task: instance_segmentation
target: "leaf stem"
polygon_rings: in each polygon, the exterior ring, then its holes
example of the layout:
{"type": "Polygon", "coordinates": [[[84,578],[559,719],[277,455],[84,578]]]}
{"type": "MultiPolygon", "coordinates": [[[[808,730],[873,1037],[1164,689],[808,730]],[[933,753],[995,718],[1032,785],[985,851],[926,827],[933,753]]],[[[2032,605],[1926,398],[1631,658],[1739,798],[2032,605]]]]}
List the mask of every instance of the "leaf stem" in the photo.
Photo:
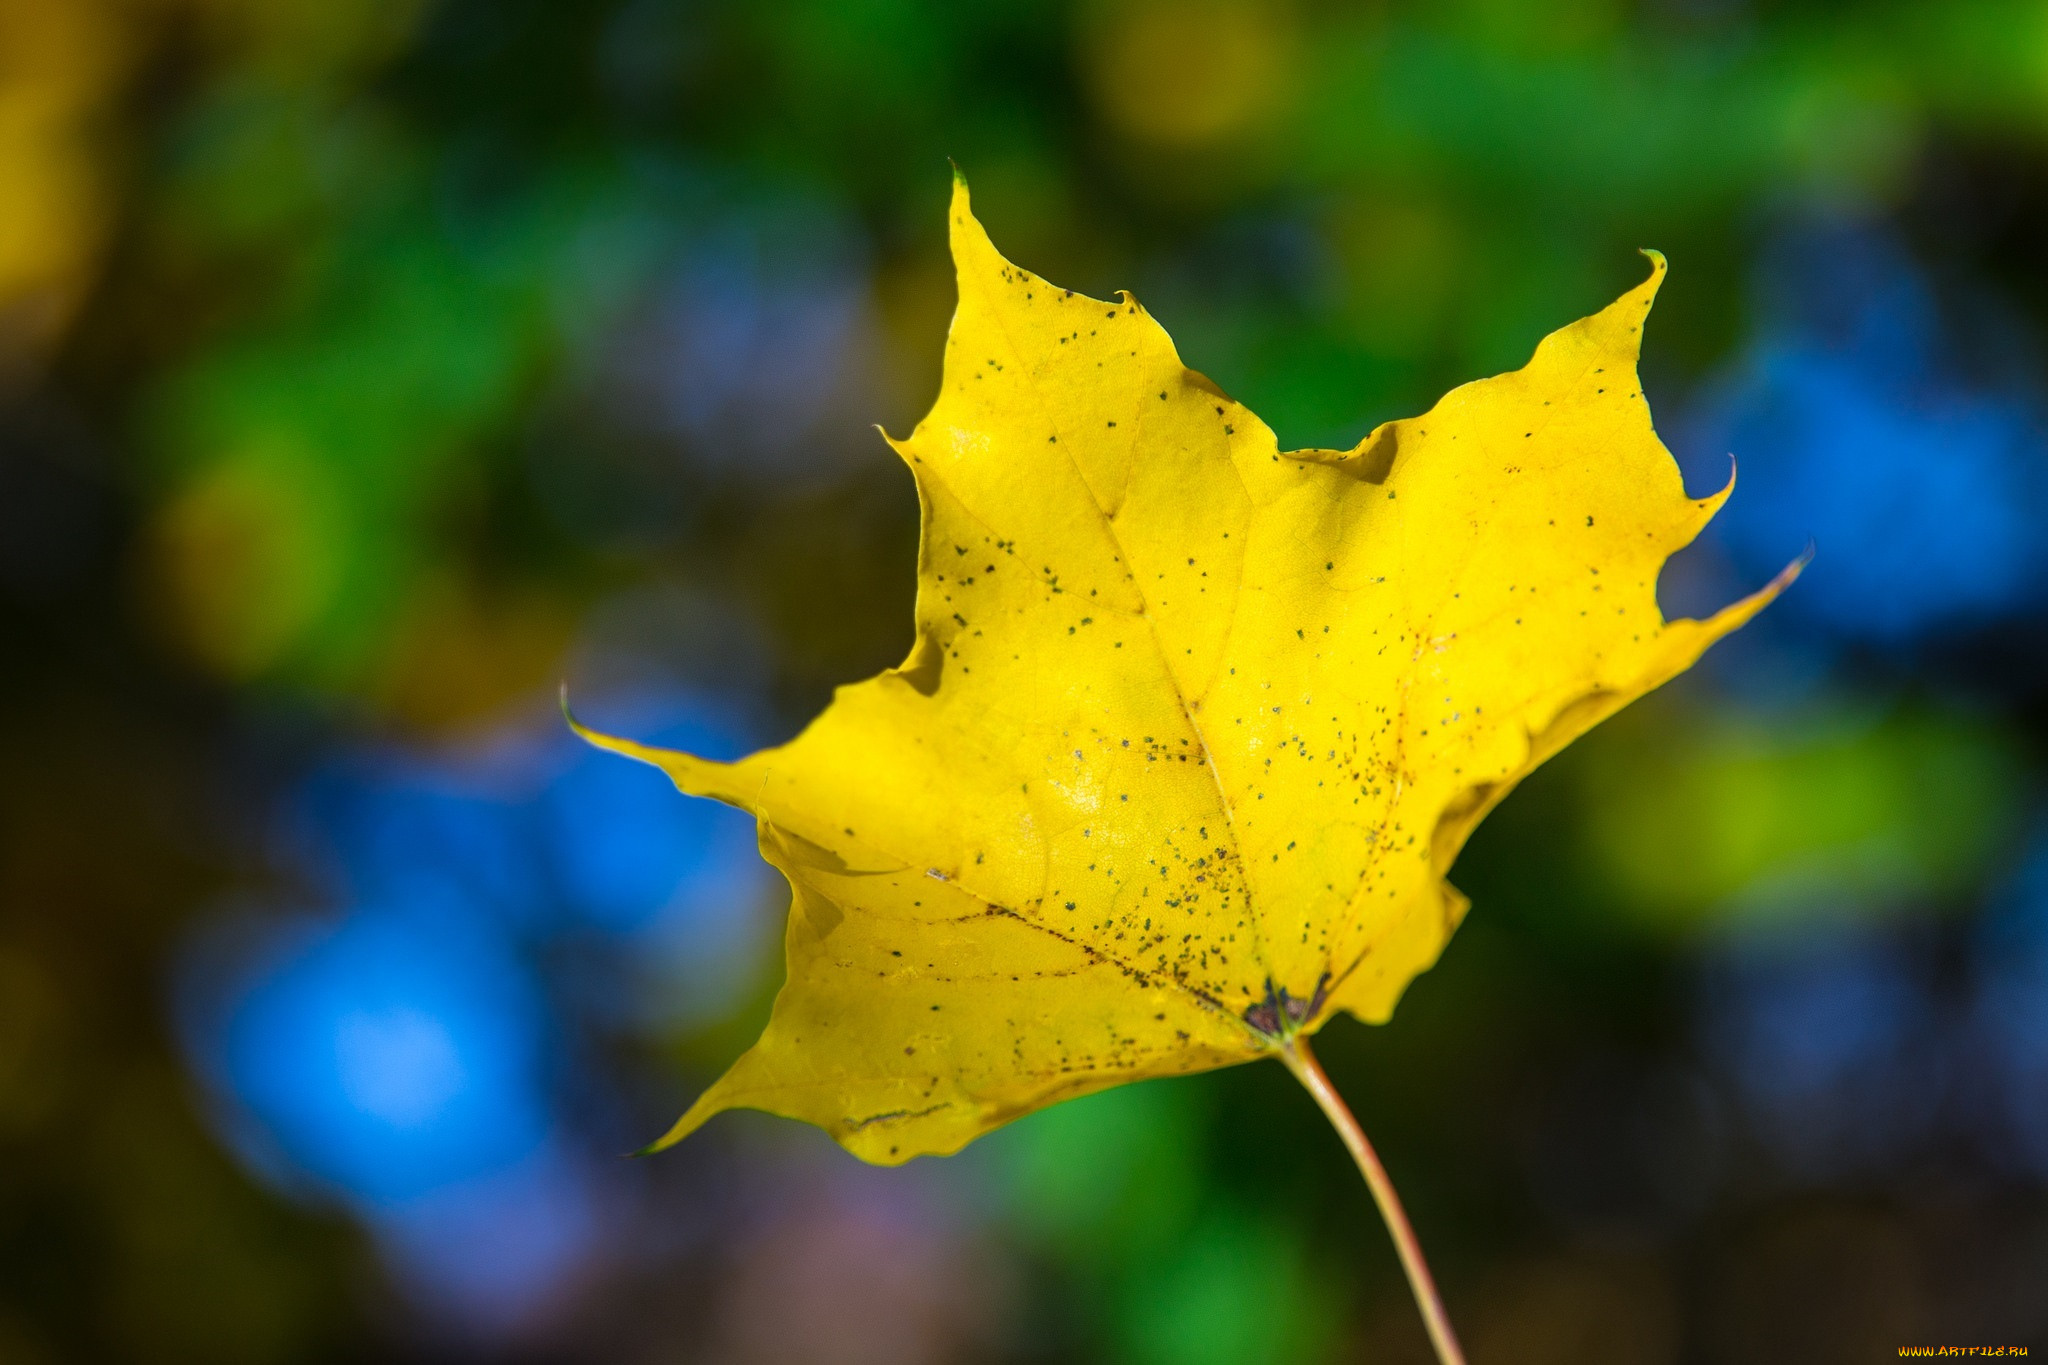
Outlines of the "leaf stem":
{"type": "Polygon", "coordinates": [[[1369,1188],[1393,1240],[1431,1340],[1441,1365],[1465,1365],[1465,1358],[1449,1322],[1430,1271],[1395,1188],[1364,1131],[1313,1055],[1305,1034],[1290,1038],[1279,1052],[1280,1058],[1316,1101],[1351,1152],[1369,1188]]]}

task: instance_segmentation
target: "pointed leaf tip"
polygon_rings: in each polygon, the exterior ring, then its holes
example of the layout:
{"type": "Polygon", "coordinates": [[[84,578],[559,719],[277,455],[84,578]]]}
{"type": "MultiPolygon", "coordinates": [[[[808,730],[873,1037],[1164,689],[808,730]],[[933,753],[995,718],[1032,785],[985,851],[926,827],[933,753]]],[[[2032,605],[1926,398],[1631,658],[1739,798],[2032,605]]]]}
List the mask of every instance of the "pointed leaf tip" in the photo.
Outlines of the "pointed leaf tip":
{"type": "Polygon", "coordinates": [[[1652,248],[1641,248],[1638,253],[1650,263],[1650,274],[1630,293],[1643,295],[1645,313],[1657,297],[1668,274],[1668,262],[1662,252],[1652,248]]]}
{"type": "Polygon", "coordinates": [[[587,743],[602,749],[616,749],[616,744],[609,742],[609,737],[601,735],[588,727],[577,717],[571,706],[568,686],[565,680],[558,688],[558,704],[563,719],[572,732],[587,743]]]}
{"type": "Polygon", "coordinates": [[[628,1154],[629,1158],[641,1158],[656,1155],[676,1145],[699,1128],[707,1119],[729,1106],[712,1100],[713,1091],[707,1091],[663,1134],[642,1147],[628,1154]]]}
{"type": "Polygon", "coordinates": [[[1797,580],[1814,559],[1817,548],[1815,541],[1810,537],[1802,552],[1775,576],[1771,586],[1776,591],[1781,591],[1797,580]]]}

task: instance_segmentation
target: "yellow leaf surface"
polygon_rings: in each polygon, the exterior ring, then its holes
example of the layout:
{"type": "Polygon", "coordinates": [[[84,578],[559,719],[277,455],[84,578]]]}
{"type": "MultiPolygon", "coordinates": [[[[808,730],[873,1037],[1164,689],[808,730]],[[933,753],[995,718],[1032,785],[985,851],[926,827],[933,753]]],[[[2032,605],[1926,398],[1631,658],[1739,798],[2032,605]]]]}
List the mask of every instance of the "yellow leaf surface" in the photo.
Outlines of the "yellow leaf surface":
{"type": "Polygon", "coordinates": [[[901,666],[849,687],[795,740],[728,765],[589,734],[596,743],[661,766],[681,788],[755,813],[763,852],[791,882],[786,978],[765,1033],[662,1139],[673,1143],[726,1108],[751,1107],[811,1122],[874,1163],[953,1151],[1013,1117],[1114,1084],[1255,1060],[1341,1011],[1384,1022],[1409,980],[1433,963],[1467,907],[1444,877],[1473,826],[1534,766],[1604,717],[1675,675],[1769,601],[1784,579],[1706,621],[1662,619],[1653,591],[1663,561],[1695,536],[1726,495],[1692,500],[1653,429],[1635,374],[1641,328],[1664,267],[1605,310],[1547,337],[1524,369],[1457,388],[1425,415],[1381,425],[1351,451],[1280,451],[1268,426],[1182,362],[1166,332],[1127,294],[1110,304],[1055,287],[1003,259],[972,215],[962,182],[949,210],[959,294],[936,405],[898,450],[913,472],[923,509],[914,649],[901,666]]]}

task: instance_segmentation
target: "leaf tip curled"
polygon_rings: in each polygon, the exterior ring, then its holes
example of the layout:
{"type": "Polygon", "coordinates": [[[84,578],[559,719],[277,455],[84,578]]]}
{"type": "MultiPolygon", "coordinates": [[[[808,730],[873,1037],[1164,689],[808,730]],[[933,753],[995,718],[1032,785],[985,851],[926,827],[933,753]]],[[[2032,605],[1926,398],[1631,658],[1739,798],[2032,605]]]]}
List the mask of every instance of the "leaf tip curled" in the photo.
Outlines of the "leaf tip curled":
{"type": "MultiPolygon", "coordinates": [[[[1554,373],[1580,374],[1590,367],[1602,367],[1614,374],[1632,372],[1640,357],[1646,322],[1669,268],[1663,253],[1645,247],[1640,253],[1650,262],[1651,270],[1643,280],[1603,308],[1549,334],[1538,344],[1529,368],[1540,372],[1551,366],[1562,367],[1554,373]]],[[[1597,383],[1594,391],[1606,393],[1597,383]]],[[[1639,385],[1634,396],[1640,400],[1639,385]]]]}
{"type": "MultiPolygon", "coordinates": [[[[1617,301],[1616,307],[1630,303],[1638,304],[1642,315],[1646,317],[1654,303],[1669,270],[1668,260],[1660,250],[1639,247],[1639,254],[1649,262],[1651,272],[1643,281],[1617,301]]],[[[1637,318],[1633,329],[1639,350],[1642,318],[1637,318]]]]}
{"type": "Polygon", "coordinates": [[[580,721],[573,711],[570,700],[568,683],[564,681],[558,685],[558,705],[564,721],[568,728],[580,738],[598,747],[604,747],[601,742],[602,737],[593,732],[580,721]]]}
{"type": "MultiPolygon", "coordinates": [[[[1663,253],[1653,248],[1640,248],[1639,253],[1651,264],[1648,276],[1607,311],[1634,305],[1645,317],[1653,305],[1669,270],[1668,262],[1663,253]]],[[[1641,333],[1641,318],[1637,318],[1632,329],[1639,349],[1641,333]]]]}
{"type": "Polygon", "coordinates": [[[1719,489],[1702,497],[1692,499],[1694,509],[1685,529],[1682,543],[1690,544],[1719,513],[1733,493],[1737,484],[1738,468],[1736,458],[1731,452],[1729,477],[1719,489]]]}

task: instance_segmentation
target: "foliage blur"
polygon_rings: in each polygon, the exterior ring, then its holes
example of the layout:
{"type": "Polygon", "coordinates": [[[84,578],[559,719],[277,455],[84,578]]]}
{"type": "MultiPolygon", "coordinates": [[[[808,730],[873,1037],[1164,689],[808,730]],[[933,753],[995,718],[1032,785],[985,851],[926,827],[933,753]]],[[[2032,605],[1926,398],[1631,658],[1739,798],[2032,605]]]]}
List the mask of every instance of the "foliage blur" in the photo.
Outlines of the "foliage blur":
{"type": "Polygon", "coordinates": [[[741,1114],[657,1160],[624,1161],[752,1036],[776,983],[780,898],[743,821],[568,741],[552,708],[558,680],[605,726],[722,755],[787,736],[841,683],[898,660],[909,641],[915,499],[872,426],[905,431],[934,391],[951,288],[941,229],[950,155],[1009,255],[1075,289],[1138,291],[1190,359],[1297,445],[1344,444],[1465,379],[1517,365],[1538,337],[1634,283],[1647,245],[1673,260],[1644,365],[1660,424],[1697,490],[1742,473],[1728,512],[1661,585],[1674,614],[1729,600],[1816,542],[1808,577],[1757,625],[1533,779],[1483,830],[1456,873],[1476,912],[1386,1029],[1334,1024],[1321,1047],[1401,1184],[1476,1363],[1861,1362],[1914,1342],[2048,1343],[2048,535],[2048,9],[2033,0],[1458,0],[1429,4],[1267,0],[0,0],[0,753],[0,1362],[1173,1362],[1423,1361],[1426,1347],[1382,1230],[1333,1137],[1278,1067],[1135,1087],[1047,1111],[949,1161],[874,1172],[798,1126],[741,1114]]]}

